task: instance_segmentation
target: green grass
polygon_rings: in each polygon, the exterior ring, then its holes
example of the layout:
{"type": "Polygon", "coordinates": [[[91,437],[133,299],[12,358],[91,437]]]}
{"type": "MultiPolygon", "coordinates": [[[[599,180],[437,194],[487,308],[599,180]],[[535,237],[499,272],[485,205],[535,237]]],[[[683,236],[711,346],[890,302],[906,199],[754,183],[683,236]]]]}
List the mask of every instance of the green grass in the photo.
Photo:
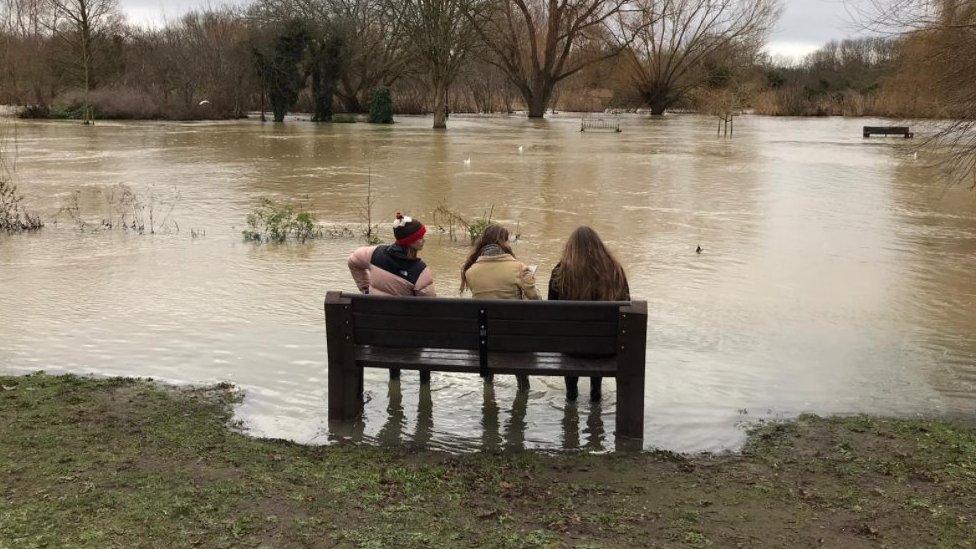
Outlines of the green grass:
{"type": "Polygon", "coordinates": [[[0,547],[80,546],[274,546],[451,547],[463,546],[530,547],[817,545],[972,546],[976,536],[976,432],[970,425],[932,420],[802,417],[793,422],[768,424],[754,429],[741,456],[682,456],[666,453],[621,454],[605,456],[483,453],[459,456],[364,446],[313,447],[248,437],[227,426],[240,395],[227,385],[203,389],[175,389],[133,379],[97,379],[41,375],[0,378],[0,547]]]}

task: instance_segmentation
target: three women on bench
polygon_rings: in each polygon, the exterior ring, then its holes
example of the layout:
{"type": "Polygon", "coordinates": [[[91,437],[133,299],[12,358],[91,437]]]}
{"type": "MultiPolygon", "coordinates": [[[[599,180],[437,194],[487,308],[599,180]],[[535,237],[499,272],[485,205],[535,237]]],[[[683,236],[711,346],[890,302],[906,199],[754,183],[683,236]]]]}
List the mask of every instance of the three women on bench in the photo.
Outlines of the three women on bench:
{"type": "MultiPolygon", "coordinates": [[[[373,295],[421,296],[432,297],[436,295],[433,278],[428,267],[418,256],[424,245],[426,227],[419,221],[398,213],[394,225],[395,244],[363,247],[350,254],[348,265],[354,281],[361,292],[373,295]]],[[[571,234],[551,275],[548,291],[548,300],[630,301],[628,281],[622,267],[592,228],[581,226],[571,234]]],[[[501,225],[491,224],[475,242],[461,269],[460,293],[468,291],[477,299],[542,299],[535,285],[535,268],[518,261],[510,244],[510,233],[501,225]]],[[[578,377],[566,377],[567,398],[574,400],[578,395],[578,377]]],[[[602,378],[592,377],[591,382],[591,400],[600,400],[602,378]]],[[[519,390],[528,390],[528,376],[519,376],[519,390]]],[[[398,376],[399,372],[391,371],[391,376],[398,376]]]]}

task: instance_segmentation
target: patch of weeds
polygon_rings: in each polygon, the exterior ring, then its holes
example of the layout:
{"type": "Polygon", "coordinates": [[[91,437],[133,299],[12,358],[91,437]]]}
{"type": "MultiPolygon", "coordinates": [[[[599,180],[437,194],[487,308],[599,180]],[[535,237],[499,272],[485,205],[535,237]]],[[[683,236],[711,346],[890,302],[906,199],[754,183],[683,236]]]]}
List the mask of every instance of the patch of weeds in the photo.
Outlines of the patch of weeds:
{"type": "MultiPolygon", "coordinates": [[[[448,234],[452,242],[456,242],[460,234],[466,235],[469,244],[473,244],[493,222],[493,204],[482,216],[472,219],[468,218],[445,204],[440,204],[435,209],[432,215],[432,225],[442,233],[448,234]]],[[[515,239],[519,238],[517,229],[515,239]]]]}
{"type": "Polygon", "coordinates": [[[6,232],[11,233],[36,231],[43,228],[44,224],[38,216],[26,208],[23,204],[23,195],[19,194],[17,187],[13,183],[6,181],[0,174],[0,232],[6,232]]]}
{"type": "Polygon", "coordinates": [[[66,221],[82,231],[95,231],[116,229],[141,235],[180,232],[180,226],[173,216],[173,212],[182,198],[181,192],[174,187],[171,193],[158,194],[154,186],[139,194],[124,183],[105,188],[95,188],[74,191],[63,204],[55,216],[55,223],[66,221]]]}
{"type": "Polygon", "coordinates": [[[683,542],[696,547],[707,547],[712,545],[711,541],[705,534],[695,531],[687,531],[683,538],[683,542]]]}
{"type": "Polygon", "coordinates": [[[294,204],[276,202],[265,197],[258,208],[247,215],[247,228],[242,233],[245,241],[282,243],[290,239],[303,243],[308,240],[322,236],[322,231],[316,227],[315,219],[310,212],[302,211],[296,211],[294,204]]]}
{"type": "Polygon", "coordinates": [[[492,225],[493,204],[486,213],[481,217],[477,218],[469,225],[468,230],[470,241],[473,244],[482,236],[487,228],[492,225]]]}
{"type": "Polygon", "coordinates": [[[519,532],[511,533],[503,537],[500,541],[500,545],[506,547],[548,547],[556,543],[557,539],[554,534],[543,530],[536,530],[525,533],[519,532]]]}

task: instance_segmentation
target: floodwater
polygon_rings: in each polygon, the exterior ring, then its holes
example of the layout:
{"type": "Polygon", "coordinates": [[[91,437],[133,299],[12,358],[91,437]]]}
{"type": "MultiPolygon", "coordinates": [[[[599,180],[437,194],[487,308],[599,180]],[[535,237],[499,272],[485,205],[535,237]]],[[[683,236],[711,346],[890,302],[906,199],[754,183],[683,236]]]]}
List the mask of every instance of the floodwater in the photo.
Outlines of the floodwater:
{"type": "MultiPolygon", "coordinates": [[[[387,223],[397,210],[428,220],[439,203],[473,217],[492,207],[494,216],[522,234],[515,251],[525,262],[538,265],[543,288],[565,238],[580,223],[595,226],[626,267],[634,296],[649,301],[645,447],[679,451],[734,450],[744,441],[744,426],[763,418],[784,418],[804,413],[973,415],[976,398],[976,193],[964,186],[945,187],[901,139],[862,139],[860,128],[872,120],[739,118],[734,139],[716,138],[712,119],[682,114],[658,119],[626,118],[621,133],[579,133],[579,119],[453,118],[446,134],[429,131],[429,118],[404,118],[396,126],[233,123],[103,123],[89,129],[72,123],[19,123],[6,134],[16,141],[16,176],[30,203],[49,219],[78,198],[78,212],[91,220],[118,215],[105,198],[121,183],[154,209],[155,235],[77,227],[66,213],[38,234],[0,236],[0,373],[42,371],[150,377],[176,383],[234,382],[247,394],[236,414],[252,434],[323,445],[335,438],[326,421],[327,367],[322,302],[326,290],[354,290],[344,259],[361,242],[347,236],[301,245],[251,245],[240,238],[246,215],[263,197],[300,202],[325,224],[355,224],[370,182],[378,218],[387,223]]],[[[421,391],[414,372],[392,385],[381,370],[367,373],[365,421],[346,435],[377,443],[419,444],[451,451],[510,448],[613,450],[614,384],[608,379],[602,404],[567,404],[561,379],[536,378],[529,394],[517,396],[514,379],[501,375],[486,389],[479,377],[436,373],[430,391],[421,391]]],[[[424,253],[442,295],[457,295],[457,271],[466,248],[434,230],[424,253]]]]}

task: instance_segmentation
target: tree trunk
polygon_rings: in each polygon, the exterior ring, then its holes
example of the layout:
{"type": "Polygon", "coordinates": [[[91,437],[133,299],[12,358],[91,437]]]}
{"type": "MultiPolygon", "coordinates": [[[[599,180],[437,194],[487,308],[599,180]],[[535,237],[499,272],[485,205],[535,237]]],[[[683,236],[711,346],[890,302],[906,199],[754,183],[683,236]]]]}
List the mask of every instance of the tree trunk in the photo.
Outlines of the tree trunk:
{"type": "Polygon", "coordinates": [[[434,112],[433,129],[446,129],[447,107],[446,101],[447,91],[447,86],[437,81],[434,85],[434,93],[435,97],[434,106],[434,112]]]}
{"type": "Polygon", "coordinates": [[[327,74],[321,62],[316,62],[313,68],[312,75],[312,92],[314,104],[313,122],[331,122],[333,114],[333,97],[334,85],[331,73],[327,74]]]}
{"type": "Polygon", "coordinates": [[[358,97],[354,94],[344,92],[338,94],[346,112],[351,113],[363,113],[367,111],[362,105],[358,97]]]}
{"type": "Polygon", "coordinates": [[[653,91],[645,93],[645,99],[651,110],[651,114],[655,116],[663,115],[667,108],[672,105],[673,101],[666,92],[653,91]]]}
{"type": "Polygon", "coordinates": [[[534,81],[531,89],[523,90],[523,94],[528,108],[528,118],[543,118],[551,100],[554,84],[547,82],[544,76],[537,76],[534,81]]]}

